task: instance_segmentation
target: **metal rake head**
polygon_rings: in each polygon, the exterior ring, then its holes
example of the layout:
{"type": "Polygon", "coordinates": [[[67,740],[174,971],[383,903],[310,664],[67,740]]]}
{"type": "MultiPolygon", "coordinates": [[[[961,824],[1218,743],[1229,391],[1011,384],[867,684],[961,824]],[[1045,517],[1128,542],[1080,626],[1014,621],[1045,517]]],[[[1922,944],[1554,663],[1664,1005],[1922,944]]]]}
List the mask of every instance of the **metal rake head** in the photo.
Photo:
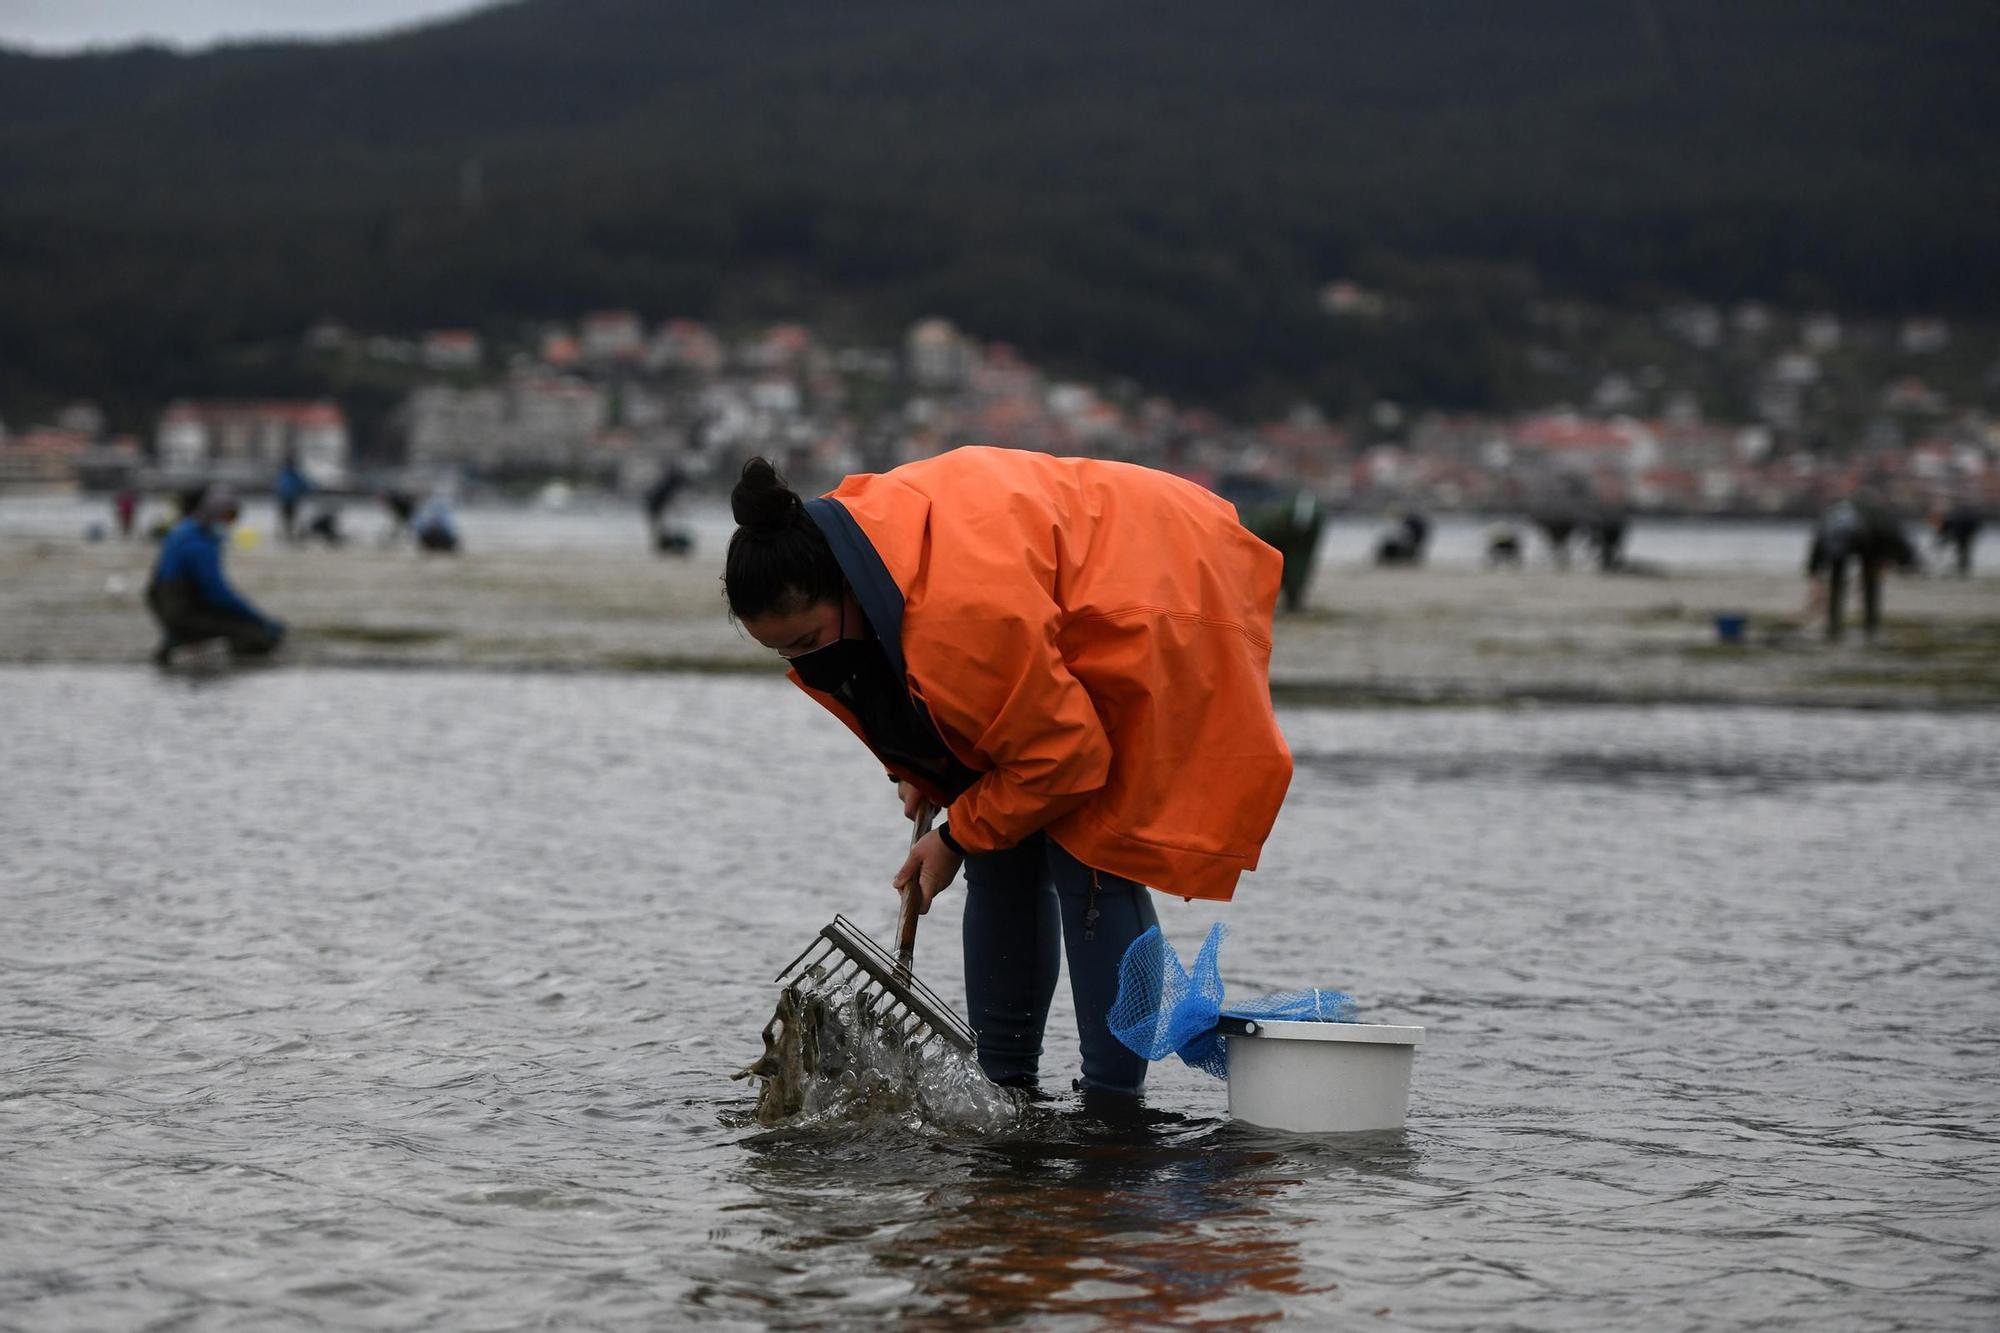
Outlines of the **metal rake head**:
{"type": "Polygon", "coordinates": [[[966,1055],[974,1054],[976,1035],[956,1013],[909,970],[844,916],[836,915],[800,956],[778,974],[776,981],[791,982],[808,992],[825,992],[844,986],[853,990],[862,1014],[879,1028],[915,1048],[936,1039],[966,1055]]]}

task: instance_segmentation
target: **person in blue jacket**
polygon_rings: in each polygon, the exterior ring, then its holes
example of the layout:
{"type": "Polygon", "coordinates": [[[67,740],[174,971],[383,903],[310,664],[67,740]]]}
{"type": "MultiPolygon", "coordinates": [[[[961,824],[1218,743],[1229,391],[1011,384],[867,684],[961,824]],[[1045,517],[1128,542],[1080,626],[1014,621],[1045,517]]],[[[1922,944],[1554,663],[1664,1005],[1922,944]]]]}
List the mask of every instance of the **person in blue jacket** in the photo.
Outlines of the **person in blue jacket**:
{"type": "Polygon", "coordinates": [[[168,666],[175,648],[219,639],[225,641],[235,656],[269,655],[284,639],[285,625],[257,609],[233,588],[222,571],[222,552],[228,527],[238,519],[239,507],[235,495],[224,488],[210,490],[189,515],[181,520],[167,533],[146,590],[146,603],[162,629],[162,641],[152,657],[157,665],[168,666]]]}
{"type": "Polygon", "coordinates": [[[299,467],[295,458],[287,456],[275,485],[275,495],[277,500],[283,536],[289,543],[300,540],[297,518],[302,498],[313,489],[310,482],[299,467]]]}

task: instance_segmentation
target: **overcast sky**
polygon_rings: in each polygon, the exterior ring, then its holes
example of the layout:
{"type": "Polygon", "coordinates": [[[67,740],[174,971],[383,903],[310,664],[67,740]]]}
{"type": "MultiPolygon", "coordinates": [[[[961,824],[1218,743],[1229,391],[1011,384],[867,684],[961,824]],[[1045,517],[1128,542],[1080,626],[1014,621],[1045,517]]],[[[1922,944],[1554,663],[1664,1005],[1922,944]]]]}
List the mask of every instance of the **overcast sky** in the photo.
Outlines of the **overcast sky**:
{"type": "Polygon", "coordinates": [[[0,0],[0,45],[50,52],[79,50],[92,46],[117,46],[152,40],[186,48],[254,37],[285,36],[325,38],[374,32],[481,7],[482,0],[0,0]]]}

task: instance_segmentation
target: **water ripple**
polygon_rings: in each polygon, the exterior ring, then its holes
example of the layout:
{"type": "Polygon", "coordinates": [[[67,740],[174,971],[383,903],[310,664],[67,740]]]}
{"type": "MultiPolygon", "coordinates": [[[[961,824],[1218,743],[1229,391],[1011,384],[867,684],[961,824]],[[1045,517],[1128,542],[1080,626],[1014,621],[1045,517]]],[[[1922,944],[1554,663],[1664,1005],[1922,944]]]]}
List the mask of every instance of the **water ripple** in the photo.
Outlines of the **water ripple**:
{"type": "MultiPolygon", "coordinates": [[[[1276,1320],[1423,1329],[1989,1328],[2000,1303],[2000,1133],[1991,1092],[2000,1073],[2000,918],[1993,906],[2000,721],[1983,717],[1646,710],[1286,714],[1300,772],[1262,867],[1231,905],[1159,903],[1184,953],[1223,916],[1232,994],[1321,983],[1359,995],[1369,1017],[1426,1024],[1407,1133],[1324,1142],[1227,1121],[1221,1086],[1174,1064],[1156,1070],[1151,1123],[1106,1127],[1064,1103],[1004,1134],[902,1124],[765,1134],[741,1126],[749,1092],[726,1076],[754,1055],[775,972],[836,909],[883,930],[902,836],[884,785],[844,732],[765,680],[255,674],[188,684],[133,672],[3,670],[0,865],[0,1323],[34,1330],[752,1326],[1252,1326],[1276,1320]]],[[[942,994],[960,993],[951,905],[925,923],[919,962],[942,994]]],[[[1060,996],[1047,1059],[1054,1075],[1076,1060],[1060,996]]]]}

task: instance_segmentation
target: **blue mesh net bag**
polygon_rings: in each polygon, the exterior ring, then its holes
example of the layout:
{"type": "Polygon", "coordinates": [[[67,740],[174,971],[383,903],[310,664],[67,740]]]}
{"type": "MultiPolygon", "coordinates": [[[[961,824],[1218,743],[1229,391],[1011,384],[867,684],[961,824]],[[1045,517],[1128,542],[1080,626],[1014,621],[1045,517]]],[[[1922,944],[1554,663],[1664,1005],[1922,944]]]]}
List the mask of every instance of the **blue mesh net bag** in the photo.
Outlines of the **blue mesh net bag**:
{"type": "Polygon", "coordinates": [[[1107,1018],[1111,1031],[1126,1047],[1152,1061],[1177,1053],[1185,1063],[1220,1078],[1227,1075],[1227,1042],[1216,1029],[1221,1016],[1258,1019],[1341,1022],[1355,1022],[1356,1007],[1350,995],[1316,988],[1281,992],[1225,1007],[1224,987],[1219,974],[1219,950],[1228,926],[1219,922],[1212,926],[1190,971],[1185,968],[1156,925],[1133,942],[1121,960],[1118,994],[1107,1018]]]}

